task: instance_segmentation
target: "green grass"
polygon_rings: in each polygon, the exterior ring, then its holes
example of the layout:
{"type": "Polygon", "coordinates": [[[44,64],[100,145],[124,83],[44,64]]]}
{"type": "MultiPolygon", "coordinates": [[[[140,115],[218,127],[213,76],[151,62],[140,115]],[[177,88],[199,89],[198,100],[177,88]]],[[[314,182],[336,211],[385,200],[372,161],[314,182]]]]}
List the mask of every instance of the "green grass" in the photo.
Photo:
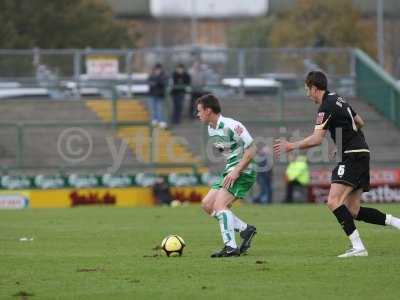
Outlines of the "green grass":
{"type": "MultiPolygon", "coordinates": [[[[44,209],[13,211],[0,210],[0,299],[219,299],[400,299],[400,231],[358,222],[358,227],[369,251],[370,257],[339,259],[335,256],[346,250],[349,244],[333,215],[329,213],[325,206],[310,205],[238,206],[234,210],[238,216],[257,226],[259,232],[255,239],[249,255],[237,258],[211,259],[209,254],[221,247],[219,227],[214,219],[202,213],[199,206],[171,208],[162,207],[148,208],[105,208],[99,207],[64,209],[44,209]],[[177,233],[185,239],[187,246],[183,256],[168,258],[159,251],[153,249],[169,233],[177,233]],[[32,242],[19,242],[20,237],[34,237],[32,242]]],[[[377,205],[379,209],[400,215],[400,205],[377,205]]]]}

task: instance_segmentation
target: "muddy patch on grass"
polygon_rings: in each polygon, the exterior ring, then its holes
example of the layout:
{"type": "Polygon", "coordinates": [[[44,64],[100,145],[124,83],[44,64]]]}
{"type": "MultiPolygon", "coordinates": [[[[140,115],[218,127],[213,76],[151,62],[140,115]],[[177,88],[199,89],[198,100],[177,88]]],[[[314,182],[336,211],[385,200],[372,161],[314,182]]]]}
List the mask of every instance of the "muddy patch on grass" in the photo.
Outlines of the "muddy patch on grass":
{"type": "Polygon", "coordinates": [[[259,264],[266,264],[266,261],[260,260],[258,260],[254,263],[259,264]]]}
{"type": "Polygon", "coordinates": [[[153,258],[161,256],[162,255],[157,254],[153,254],[151,255],[143,255],[144,258],[153,258]]]}
{"type": "Polygon", "coordinates": [[[18,297],[22,300],[26,300],[30,298],[28,297],[33,297],[34,295],[35,294],[31,293],[25,291],[21,291],[17,293],[12,296],[17,297],[18,297]]]}
{"type": "Polygon", "coordinates": [[[105,269],[97,268],[82,268],[75,270],[78,272],[103,272],[104,270],[105,269]]]}

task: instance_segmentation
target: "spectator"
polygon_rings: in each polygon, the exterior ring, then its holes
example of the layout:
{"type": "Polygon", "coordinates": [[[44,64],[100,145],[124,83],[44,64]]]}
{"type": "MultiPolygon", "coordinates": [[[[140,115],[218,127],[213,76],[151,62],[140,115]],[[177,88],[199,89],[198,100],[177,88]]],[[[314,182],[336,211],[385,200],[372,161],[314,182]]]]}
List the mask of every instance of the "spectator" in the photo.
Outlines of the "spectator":
{"type": "Polygon", "coordinates": [[[300,187],[304,188],[308,186],[310,179],[309,168],[307,162],[306,156],[299,155],[296,159],[292,160],[289,164],[286,171],[286,181],[287,185],[285,203],[293,203],[293,193],[295,187],[300,187]]]}
{"type": "Polygon", "coordinates": [[[206,82],[207,76],[207,71],[205,66],[198,61],[195,61],[189,71],[189,73],[191,77],[191,89],[192,87],[191,99],[188,112],[189,118],[194,119],[196,115],[196,110],[195,103],[197,99],[205,94],[206,94],[205,89],[206,82]]]}
{"type": "Polygon", "coordinates": [[[272,167],[273,161],[271,149],[267,145],[258,149],[256,159],[258,169],[257,170],[257,183],[260,189],[259,193],[253,200],[254,203],[267,204],[272,202],[272,167]]]}
{"type": "Polygon", "coordinates": [[[152,188],[154,200],[155,203],[158,204],[170,205],[170,204],[172,200],[172,196],[169,185],[165,180],[163,177],[159,177],[154,184],[152,188]]]}
{"type": "Polygon", "coordinates": [[[149,77],[148,81],[150,88],[150,93],[152,120],[152,124],[155,125],[159,124],[161,128],[166,128],[167,124],[165,120],[164,111],[165,97],[165,93],[167,85],[167,77],[161,64],[157,63],[154,67],[149,77]]]}
{"type": "Polygon", "coordinates": [[[178,64],[175,70],[172,75],[173,84],[173,88],[171,93],[173,100],[173,111],[172,122],[175,124],[179,124],[181,119],[182,109],[184,101],[185,94],[191,82],[191,77],[185,69],[184,64],[178,64]]]}

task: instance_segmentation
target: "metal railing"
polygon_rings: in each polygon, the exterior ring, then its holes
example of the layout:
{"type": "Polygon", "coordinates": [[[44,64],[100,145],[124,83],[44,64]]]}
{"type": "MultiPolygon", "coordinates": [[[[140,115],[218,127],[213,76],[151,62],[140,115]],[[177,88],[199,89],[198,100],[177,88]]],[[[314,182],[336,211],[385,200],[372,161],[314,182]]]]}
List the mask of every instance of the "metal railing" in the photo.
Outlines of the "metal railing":
{"type": "MultiPolygon", "coordinates": [[[[127,168],[136,166],[140,168],[187,167],[197,170],[198,165],[182,163],[161,164],[154,161],[154,128],[150,122],[118,122],[117,100],[121,96],[117,86],[124,83],[128,86],[128,98],[133,96],[130,87],[136,83],[134,73],[147,73],[155,62],[162,62],[167,70],[172,70],[176,63],[183,62],[188,65],[198,58],[209,65],[210,79],[205,90],[215,90],[221,92],[220,88],[227,88],[221,84],[221,78],[231,77],[240,79],[240,86],[233,91],[243,96],[245,92],[244,77],[278,78],[278,87],[274,92],[274,117],[269,119],[240,120],[254,124],[281,126],[289,122],[304,122],[304,119],[288,118],[285,114],[285,89],[288,81],[295,81],[294,90],[302,86],[304,74],[310,69],[321,68],[328,72],[332,80],[347,78],[357,81],[357,94],[369,102],[376,101],[380,103],[382,95],[376,94],[364,95],[365,87],[372,86],[371,82],[377,82],[373,77],[363,81],[360,72],[360,64],[369,66],[373,65],[362,55],[352,49],[321,48],[287,49],[222,49],[141,49],[119,50],[92,50],[88,49],[54,50],[33,49],[29,50],[0,50],[0,81],[16,81],[25,86],[40,86],[58,91],[66,87],[61,84],[62,79],[75,84],[73,88],[76,93],[81,93],[83,88],[97,88],[107,92],[112,104],[111,121],[107,123],[101,122],[0,122],[0,134],[10,135],[10,150],[4,150],[10,159],[3,166],[3,170],[22,170],[28,168],[53,168],[62,170],[83,168],[83,164],[58,164],[46,165],[39,161],[33,164],[27,160],[29,148],[26,142],[30,135],[29,131],[34,129],[75,128],[103,128],[112,130],[115,135],[117,129],[129,126],[148,126],[150,134],[149,146],[150,152],[150,160],[148,164],[139,162],[124,164],[127,168]],[[113,80],[106,78],[95,79],[87,77],[87,57],[94,56],[112,56],[118,60],[119,79],[113,80]],[[44,64],[50,71],[46,80],[38,78],[37,67],[44,64]],[[374,100],[369,99],[372,95],[374,100]]],[[[393,88],[389,93],[390,107],[385,106],[386,117],[398,123],[398,104],[395,100],[398,89],[392,84],[393,88]]],[[[170,89],[166,89],[165,111],[171,111],[170,89]]],[[[84,168],[102,169],[108,165],[98,162],[94,165],[86,164],[84,168]]],[[[206,137],[203,130],[201,145],[204,150],[206,145],[206,137]]],[[[203,149],[203,159],[206,154],[203,149]]],[[[352,82],[349,89],[353,89],[352,82]]]]}
{"type": "Polygon", "coordinates": [[[191,168],[193,173],[197,173],[198,165],[194,163],[185,163],[179,162],[163,163],[157,162],[154,148],[157,137],[154,133],[154,128],[150,122],[103,122],[99,121],[79,122],[52,122],[0,122],[0,137],[3,141],[3,150],[1,171],[5,173],[12,171],[18,171],[38,169],[45,170],[51,170],[61,173],[71,170],[100,170],[112,173],[117,173],[121,170],[134,169],[146,169],[150,170],[166,168],[191,168]],[[133,136],[127,141],[123,138],[117,138],[117,130],[121,128],[134,127],[137,126],[148,127],[150,134],[149,139],[141,136],[133,136]],[[139,154],[131,151],[127,153],[127,149],[121,144],[138,141],[149,151],[149,159],[143,159],[143,153],[139,154]],[[121,165],[115,167],[115,159],[121,160],[121,165]],[[112,152],[116,147],[119,152],[112,152]],[[64,145],[67,141],[71,145],[64,145]]]}
{"type": "Polygon", "coordinates": [[[247,49],[225,48],[156,48],[120,50],[116,49],[66,49],[62,50],[48,49],[29,49],[25,50],[5,49],[0,49],[0,80],[34,81],[44,74],[39,73],[45,69],[49,76],[63,80],[71,80],[78,84],[88,75],[89,59],[95,57],[106,57],[114,59],[117,63],[117,68],[123,80],[129,84],[135,80],[131,75],[137,73],[148,73],[156,62],[162,63],[167,71],[172,71],[177,63],[184,63],[188,67],[195,61],[201,61],[209,67],[210,76],[233,77],[237,78],[267,76],[271,74],[289,74],[303,77],[308,70],[317,66],[327,71],[333,76],[350,76],[353,72],[353,54],[351,48],[275,48],[267,49],[255,48],[247,49]]]}
{"type": "Polygon", "coordinates": [[[363,52],[358,49],[354,51],[355,55],[356,85],[357,95],[373,106],[387,118],[400,127],[400,84],[398,83],[388,74],[374,61],[363,52]]]}

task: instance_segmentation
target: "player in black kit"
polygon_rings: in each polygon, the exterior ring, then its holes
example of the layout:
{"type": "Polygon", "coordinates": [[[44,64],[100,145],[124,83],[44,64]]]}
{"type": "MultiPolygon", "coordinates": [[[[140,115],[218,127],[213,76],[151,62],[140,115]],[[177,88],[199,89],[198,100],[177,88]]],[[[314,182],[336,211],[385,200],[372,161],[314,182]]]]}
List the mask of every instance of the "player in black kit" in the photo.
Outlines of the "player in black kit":
{"type": "Polygon", "coordinates": [[[278,140],[274,146],[274,151],[277,156],[282,152],[288,152],[298,149],[305,149],[317,146],[321,144],[327,129],[341,154],[341,160],[332,172],[331,185],[327,205],[336,217],[352,244],[352,248],[337,257],[369,256],[355,225],[354,220],[380,225],[390,225],[400,230],[400,219],[388,214],[383,213],[376,209],[360,206],[361,195],[364,191],[368,191],[370,179],[369,174],[370,152],[361,128],[365,124],[362,119],[342,97],[327,90],[327,79],[324,73],[317,71],[312,71],[307,76],[305,83],[306,96],[320,106],[317,115],[314,133],[306,138],[296,142],[290,142],[283,140],[278,140]]]}

